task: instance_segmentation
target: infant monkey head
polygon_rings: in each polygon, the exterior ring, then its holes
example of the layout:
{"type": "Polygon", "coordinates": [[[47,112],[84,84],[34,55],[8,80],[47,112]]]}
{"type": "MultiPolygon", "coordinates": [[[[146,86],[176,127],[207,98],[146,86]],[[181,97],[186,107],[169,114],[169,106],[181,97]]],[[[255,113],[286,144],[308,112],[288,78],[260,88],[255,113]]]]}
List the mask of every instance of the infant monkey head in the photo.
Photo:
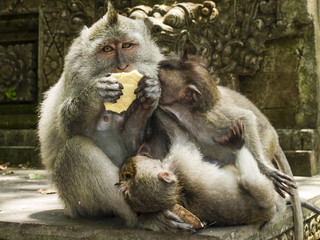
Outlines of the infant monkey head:
{"type": "Polygon", "coordinates": [[[142,213],[155,212],[168,209],[177,203],[179,194],[177,179],[175,175],[170,171],[165,169],[161,161],[159,160],[150,158],[149,156],[138,155],[128,159],[120,169],[119,178],[120,191],[122,192],[125,200],[131,208],[133,210],[138,213],[142,213]]]}
{"type": "Polygon", "coordinates": [[[198,56],[187,56],[187,55],[182,58],[171,58],[161,61],[159,65],[160,67],[159,79],[161,83],[162,91],[162,95],[160,101],[160,105],[168,107],[175,112],[176,111],[180,112],[183,111],[204,113],[212,109],[219,99],[220,95],[219,91],[204,63],[198,56]]]}

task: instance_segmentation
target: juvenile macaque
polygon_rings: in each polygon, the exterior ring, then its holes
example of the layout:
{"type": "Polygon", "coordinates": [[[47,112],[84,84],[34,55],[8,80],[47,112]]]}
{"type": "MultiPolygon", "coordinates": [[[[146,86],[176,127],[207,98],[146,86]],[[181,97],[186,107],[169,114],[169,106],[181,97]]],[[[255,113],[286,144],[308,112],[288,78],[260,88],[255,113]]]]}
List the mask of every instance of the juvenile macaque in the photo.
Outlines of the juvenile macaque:
{"type": "Polygon", "coordinates": [[[272,183],[259,169],[256,161],[246,147],[244,137],[246,129],[242,121],[235,121],[228,129],[228,135],[221,139],[216,139],[219,145],[229,149],[234,156],[234,163],[222,167],[206,161],[196,145],[186,132],[163,111],[159,108],[155,113],[168,131],[172,145],[166,158],[162,161],[153,159],[147,156],[139,155],[128,159],[122,167],[119,174],[120,187],[125,199],[132,209],[138,213],[160,211],[171,208],[177,203],[182,205],[194,214],[203,222],[210,224],[227,226],[234,225],[253,224],[262,225],[269,221],[285,208],[285,200],[276,193],[272,183]]]}
{"type": "Polygon", "coordinates": [[[65,59],[64,70],[60,79],[46,94],[45,99],[41,107],[39,125],[39,135],[41,147],[41,155],[46,168],[51,174],[60,196],[65,205],[66,213],[72,217],[91,216],[120,216],[131,226],[137,225],[154,230],[171,229],[183,229],[188,226],[171,218],[168,212],[160,212],[150,216],[136,216],[132,211],[114,185],[118,180],[118,167],[130,156],[134,155],[142,142],[147,122],[157,105],[161,92],[158,76],[158,64],[163,58],[142,21],[119,16],[109,3],[109,10],[105,16],[89,28],[85,27],[81,32],[79,37],[74,40],[65,59]],[[122,85],[110,74],[122,72],[130,72],[135,69],[144,76],[139,82],[135,92],[137,97],[125,113],[121,114],[105,110],[104,102],[116,102],[122,94],[122,85]]]}
{"type": "MultiPolygon", "coordinates": [[[[235,156],[231,150],[215,141],[226,135],[230,126],[236,119],[240,119],[243,124],[246,131],[243,136],[244,140],[244,146],[252,155],[262,173],[272,180],[278,193],[284,197],[283,191],[287,192],[294,195],[293,204],[295,215],[295,224],[296,236],[302,237],[302,214],[300,200],[296,189],[296,185],[292,177],[286,174],[292,175],[289,165],[278,143],[278,136],[266,117],[246,98],[240,94],[225,87],[217,86],[207,70],[199,58],[193,57],[185,57],[182,59],[173,59],[165,60],[160,63],[160,72],[159,76],[162,89],[162,93],[159,104],[164,107],[176,116],[180,125],[186,129],[198,145],[202,154],[207,157],[224,164],[234,164],[236,160],[235,156]],[[286,175],[279,171],[270,164],[274,158],[281,170],[285,170],[286,175]]],[[[154,146],[155,137],[151,137],[151,146],[154,146]]]]}

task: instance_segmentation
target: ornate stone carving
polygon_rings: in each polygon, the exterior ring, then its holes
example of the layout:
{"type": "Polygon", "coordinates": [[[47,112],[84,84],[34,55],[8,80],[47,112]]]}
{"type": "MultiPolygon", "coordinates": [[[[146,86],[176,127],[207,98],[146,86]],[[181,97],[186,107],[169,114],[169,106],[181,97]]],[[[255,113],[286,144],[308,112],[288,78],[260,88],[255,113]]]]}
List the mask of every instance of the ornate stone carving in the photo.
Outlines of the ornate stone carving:
{"type": "Polygon", "coordinates": [[[304,239],[309,240],[313,240],[320,239],[320,215],[314,215],[312,218],[305,222],[304,231],[304,239]]]}
{"type": "Polygon", "coordinates": [[[91,1],[79,0],[55,1],[43,0],[42,7],[40,10],[40,24],[41,34],[40,39],[42,40],[40,43],[40,68],[42,71],[40,74],[40,98],[42,93],[45,91],[56,82],[57,82],[62,72],[63,66],[63,59],[72,40],[78,33],[84,25],[90,26],[93,22],[103,16],[105,12],[106,4],[104,0],[97,1],[89,0],[91,1]]]}
{"type": "Polygon", "coordinates": [[[37,12],[40,4],[40,0],[7,0],[3,1],[0,1],[0,14],[9,14],[26,13],[37,12]]]}
{"type": "Polygon", "coordinates": [[[186,50],[191,53],[201,55],[204,57],[211,72],[216,75],[216,80],[222,84],[236,89],[238,75],[252,75],[259,69],[259,65],[264,42],[268,39],[277,37],[285,27],[285,23],[280,8],[280,4],[278,0],[262,1],[258,0],[232,1],[226,1],[217,1],[217,5],[212,1],[205,1],[201,4],[191,3],[178,3],[171,6],[163,5],[156,5],[152,7],[144,6],[137,6],[125,11],[131,18],[146,18],[146,22],[150,25],[151,30],[163,52],[168,55],[176,54],[180,55],[186,50]],[[220,13],[218,17],[218,9],[220,13]]]}
{"type": "Polygon", "coordinates": [[[35,102],[37,99],[37,94],[36,61],[36,53],[37,53],[35,44],[15,44],[17,45],[0,46],[0,102],[4,103],[9,102],[35,102]]]}

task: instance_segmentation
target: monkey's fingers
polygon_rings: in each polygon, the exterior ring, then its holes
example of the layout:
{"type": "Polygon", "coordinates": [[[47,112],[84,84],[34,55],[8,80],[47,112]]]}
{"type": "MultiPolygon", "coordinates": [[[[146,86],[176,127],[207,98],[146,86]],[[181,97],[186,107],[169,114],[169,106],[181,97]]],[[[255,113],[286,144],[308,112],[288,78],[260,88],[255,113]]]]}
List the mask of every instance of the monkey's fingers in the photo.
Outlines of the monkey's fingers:
{"type": "Polygon", "coordinates": [[[276,181],[283,183],[288,186],[292,188],[297,188],[297,186],[293,178],[293,177],[290,176],[276,169],[275,168],[273,175],[273,177],[275,180],[276,181]]]}
{"type": "Polygon", "coordinates": [[[276,192],[283,198],[286,198],[285,194],[279,189],[275,187],[276,192]]]}
{"type": "Polygon", "coordinates": [[[123,85],[115,78],[111,76],[107,76],[109,77],[103,77],[99,79],[98,84],[99,86],[100,84],[101,88],[108,90],[119,90],[123,89],[123,85]]]}
{"type": "Polygon", "coordinates": [[[115,103],[123,94],[121,91],[106,91],[98,90],[98,93],[104,102],[111,102],[115,103]]]}
{"type": "Polygon", "coordinates": [[[285,197],[283,192],[285,192],[292,196],[293,196],[293,193],[291,189],[285,185],[278,182],[274,182],[275,188],[278,193],[284,198],[285,197]]]}
{"type": "Polygon", "coordinates": [[[169,210],[165,210],[164,213],[165,217],[167,217],[170,222],[171,228],[173,227],[174,229],[183,231],[192,233],[195,232],[194,226],[190,224],[186,223],[182,220],[175,214],[171,211],[169,210]]]}

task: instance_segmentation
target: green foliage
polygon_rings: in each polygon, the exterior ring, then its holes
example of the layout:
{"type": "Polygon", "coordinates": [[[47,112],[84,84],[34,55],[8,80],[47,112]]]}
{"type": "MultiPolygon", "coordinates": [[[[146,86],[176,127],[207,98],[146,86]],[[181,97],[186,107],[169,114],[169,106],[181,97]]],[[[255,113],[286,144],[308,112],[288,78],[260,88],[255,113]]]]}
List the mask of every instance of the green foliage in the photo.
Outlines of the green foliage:
{"type": "Polygon", "coordinates": [[[29,178],[32,179],[40,179],[44,178],[42,175],[38,174],[29,174],[29,178]]]}
{"type": "Polygon", "coordinates": [[[17,94],[14,90],[13,87],[10,87],[5,93],[5,94],[7,98],[8,99],[12,101],[16,99],[17,94]]]}

